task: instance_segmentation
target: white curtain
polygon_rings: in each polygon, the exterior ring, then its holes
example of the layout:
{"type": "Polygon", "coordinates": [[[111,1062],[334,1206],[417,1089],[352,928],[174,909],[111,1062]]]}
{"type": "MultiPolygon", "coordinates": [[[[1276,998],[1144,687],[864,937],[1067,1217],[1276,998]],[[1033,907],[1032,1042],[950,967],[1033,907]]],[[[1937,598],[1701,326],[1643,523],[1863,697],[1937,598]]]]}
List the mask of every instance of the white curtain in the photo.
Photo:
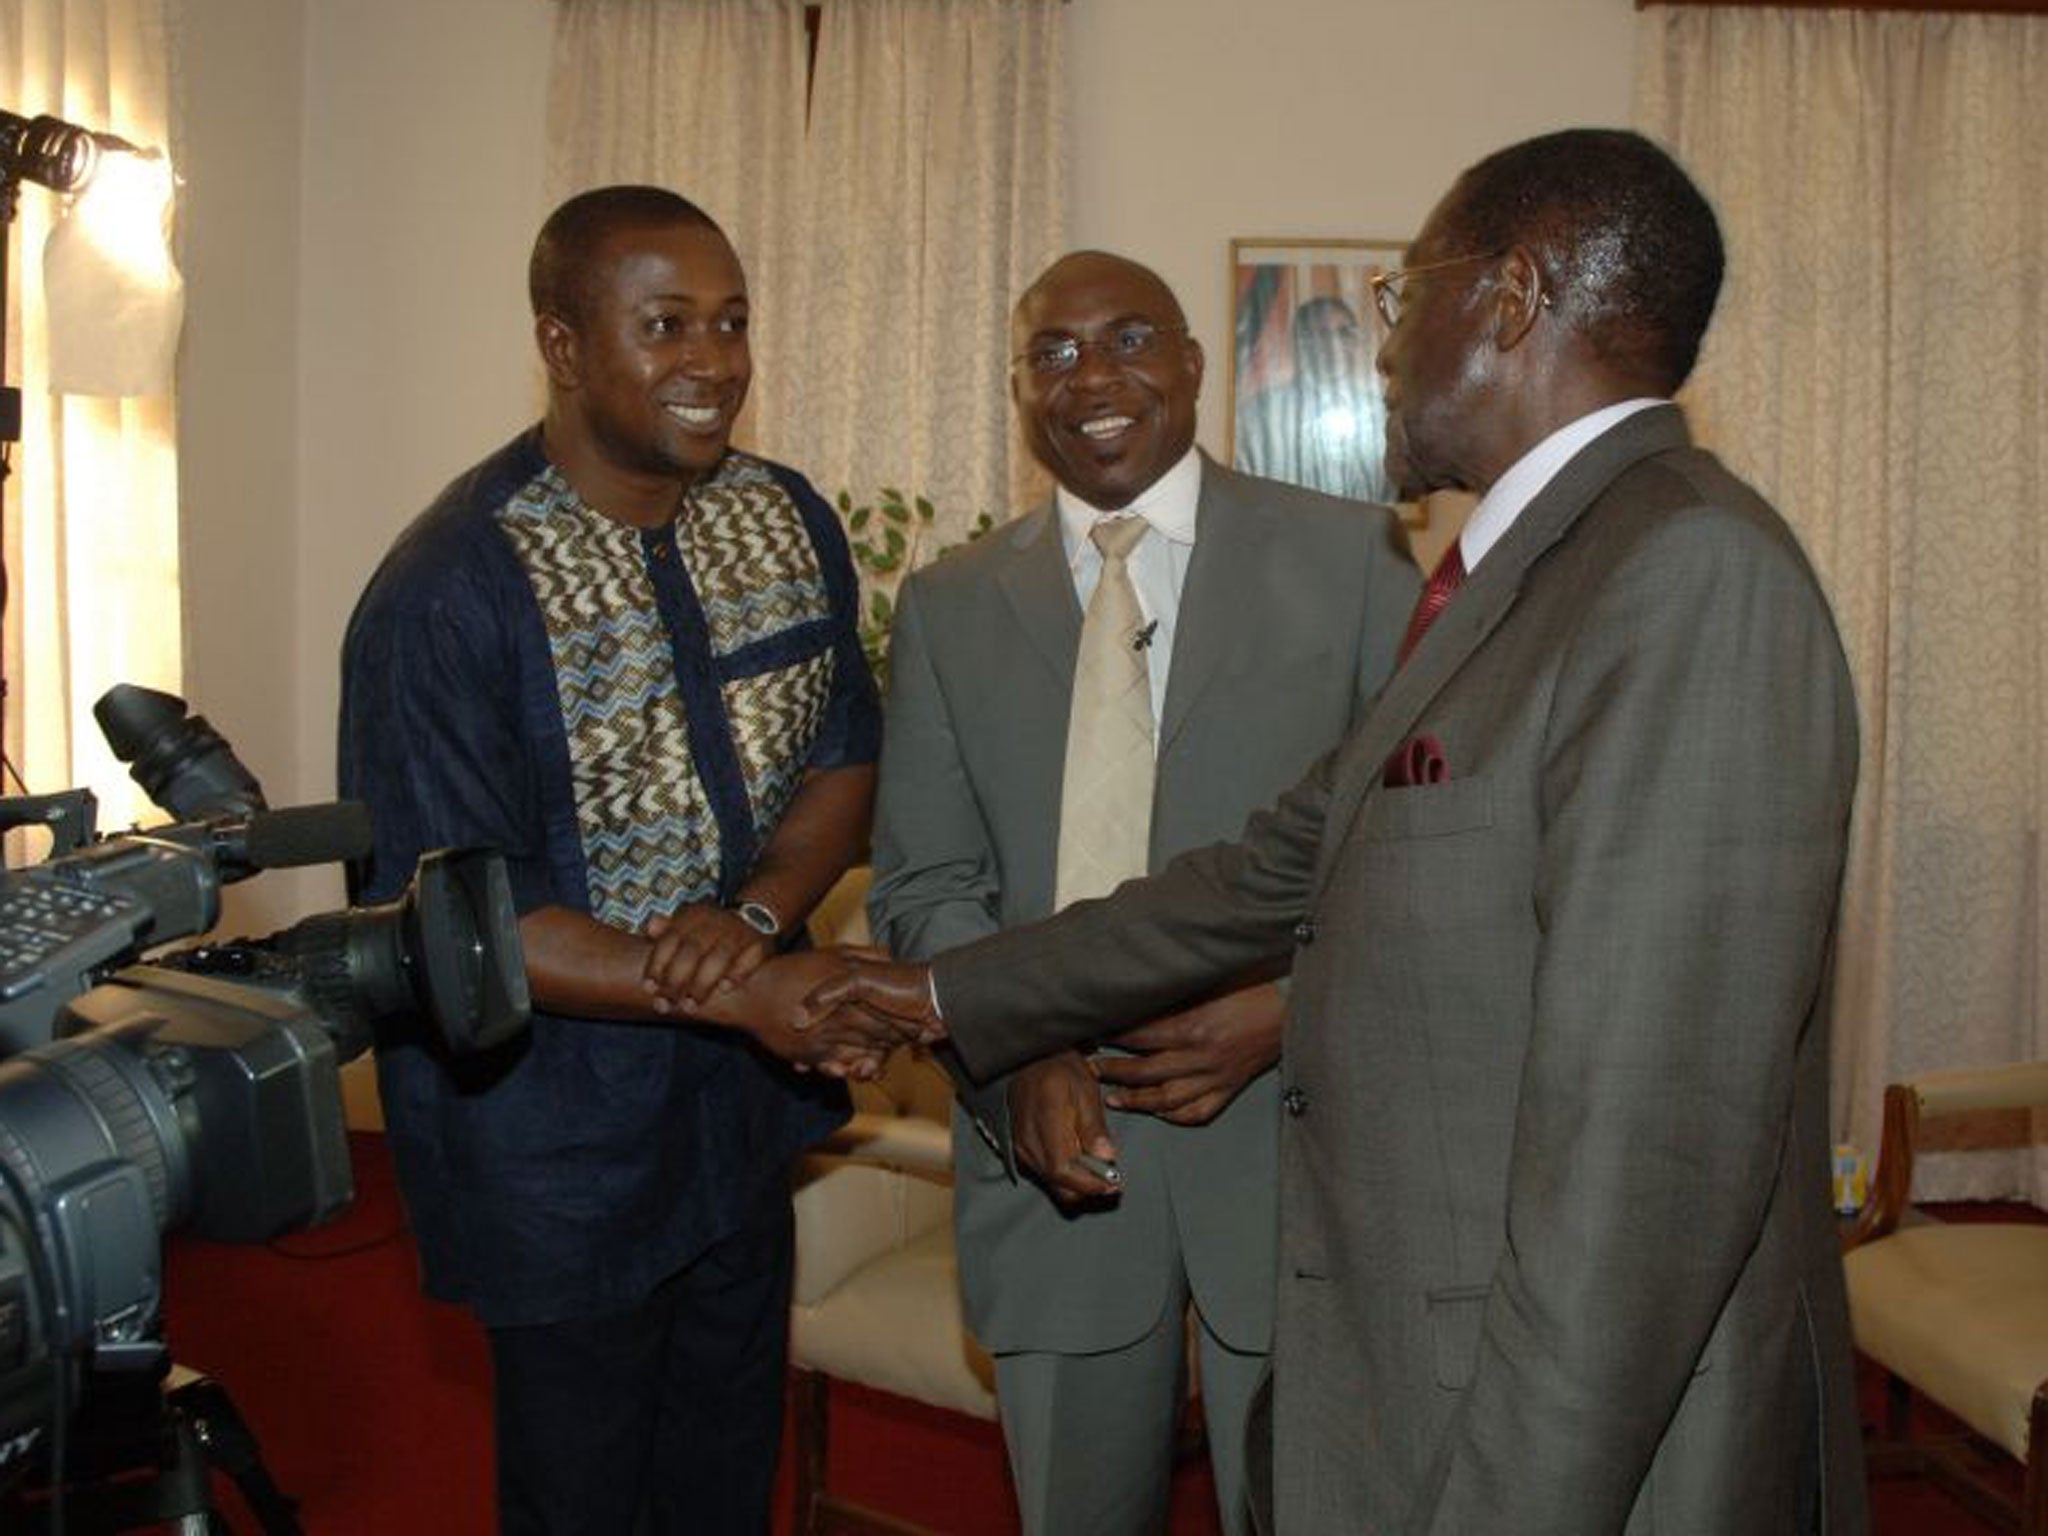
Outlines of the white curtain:
{"type": "Polygon", "coordinates": [[[803,0],[563,0],[558,9],[552,53],[548,111],[548,207],[593,186],[637,182],[666,186],[698,203],[726,230],[741,258],[749,286],[755,379],[740,434],[777,457],[779,380],[803,364],[804,348],[785,301],[807,232],[800,189],[807,45],[803,0]]]}
{"type": "MultiPolygon", "coordinates": [[[[2048,18],[1657,7],[1640,19],[1637,118],[1696,172],[1720,211],[1730,251],[1729,283],[1688,402],[1704,440],[1765,489],[1797,528],[1832,594],[1858,684],[1864,756],[1840,946],[1835,1044],[1837,1129],[1874,1152],[1883,1083],[1914,1071],[2048,1057],[2048,1023],[2041,1018],[2048,713],[2048,523],[2042,498],[2048,435],[2048,316],[2044,311],[2048,147],[2037,121],[2048,92],[2048,18]]],[[[2044,1160],[2017,1147],[2003,1154],[1932,1159],[1918,1189],[1933,1197],[2044,1195],[2044,1160]]]]}
{"type": "MultiPolygon", "coordinates": [[[[91,703],[115,681],[178,690],[181,654],[174,403],[167,375],[154,366],[155,383],[111,385],[155,390],[122,398],[50,392],[53,360],[87,388],[113,332],[67,329],[79,318],[51,315],[44,275],[45,241],[67,211],[58,193],[22,186],[12,236],[6,374],[23,391],[23,432],[5,488],[7,752],[36,793],[84,782],[99,794],[103,827],[159,817],[109,753],[90,714],[91,703]]],[[[24,116],[46,113],[149,147],[167,143],[167,73],[161,0],[0,0],[0,106],[24,116]]],[[[162,301],[149,315],[153,353],[165,360],[176,333],[175,275],[160,250],[152,256],[162,301]]],[[[90,323],[99,307],[87,302],[79,312],[90,323]]]]}
{"type": "Polygon", "coordinates": [[[927,494],[938,510],[938,542],[959,540],[979,511],[1002,521],[1036,495],[1035,469],[1013,428],[1008,389],[1010,307],[1025,285],[1064,248],[1061,8],[1052,0],[825,0],[806,159],[807,252],[793,301],[808,353],[807,366],[781,385],[803,430],[792,438],[819,473],[863,498],[884,484],[927,494]]]}
{"type": "Polygon", "coordinates": [[[797,0],[561,0],[550,85],[550,190],[556,197],[611,181],[645,179],[671,186],[703,204],[732,234],[749,277],[756,368],[745,440],[804,471],[829,498],[843,489],[867,504],[884,485],[932,499],[939,516],[921,554],[962,536],[980,510],[1005,518],[1031,490],[1030,466],[1009,422],[1007,312],[1020,288],[1063,247],[1061,36],[1058,0],[825,0],[806,115],[805,7],[797,0]]]}

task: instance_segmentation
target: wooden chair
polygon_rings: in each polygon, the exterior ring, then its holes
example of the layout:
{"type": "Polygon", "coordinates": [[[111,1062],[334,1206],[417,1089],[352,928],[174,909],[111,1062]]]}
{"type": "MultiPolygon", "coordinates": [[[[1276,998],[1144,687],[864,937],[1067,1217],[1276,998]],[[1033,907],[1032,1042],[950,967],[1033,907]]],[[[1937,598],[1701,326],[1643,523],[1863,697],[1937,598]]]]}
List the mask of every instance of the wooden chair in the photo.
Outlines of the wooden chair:
{"type": "Polygon", "coordinates": [[[1848,1243],[1844,1261],[1856,1346],[1889,1373],[1888,1423],[1868,1455],[1872,1474],[1910,1473],[1928,1476],[1981,1518],[2003,1530],[2048,1536],[2048,1232],[2048,1225],[1957,1223],[1917,1220],[1909,1213],[1913,1158],[1922,1122],[1939,1116],[2048,1105],[2048,1061],[1977,1071],[1928,1074],[1887,1087],[1881,1148],[1870,1202],[1848,1243]],[[1968,1426],[1968,1434],[1936,1438],[1910,1434],[1911,1396],[1916,1391],[1968,1426]],[[2025,1465],[2023,1493],[2017,1504],[1985,1479],[1987,1443],[2025,1465]]]}
{"type": "Polygon", "coordinates": [[[797,1396],[793,1448],[796,1470],[796,1531],[802,1536],[836,1532],[899,1536],[916,1528],[835,1494],[828,1487],[829,1381],[835,1377],[985,1420],[995,1419],[993,1366],[966,1329],[961,1308],[951,1220],[951,1133],[945,1121],[951,1090],[932,1063],[899,1054],[876,1092],[863,1089],[857,1114],[818,1154],[806,1159],[795,1193],[797,1260],[790,1349],[797,1396]]]}
{"type": "MultiPolygon", "coordinates": [[[[796,1467],[796,1535],[906,1536],[917,1528],[832,1492],[827,1481],[830,1379],[838,1378],[984,1420],[995,1419],[993,1366],[966,1329],[959,1294],[952,1225],[951,1083],[931,1061],[898,1052],[878,1083],[854,1085],[854,1118],[800,1166],[794,1196],[797,1253],[791,1325],[791,1361],[797,1399],[792,1449],[796,1467]]],[[[812,933],[822,942],[865,942],[867,931],[859,909],[866,885],[864,869],[850,874],[812,917],[812,933]]]]}
{"type": "MultiPolygon", "coordinates": [[[[952,1221],[952,1082],[934,1062],[899,1051],[878,1083],[854,1085],[856,1113],[844,1128],[801,1164],[794,1194],[797,1257],[792,1312],[791,1360],[797,1398],[792,1450],[795,1462],[797,1536],[922,1536],[917,1527],[831,1492],[827,1476],[830,1379],[839,1378],[992,1423],[997,1418],[993,1363],[967,1330],[960,1300],[952,1221]]],[[[851,872],[813,916],[810,929],[819,942],[866,942],[868,932],[860,914],[866,871],[851,872]]],[[[1206,1454],[1192,1339],[1189,1382],[1197,1384],[1176,1447],[1177,1460],[1206,1454]]]]}

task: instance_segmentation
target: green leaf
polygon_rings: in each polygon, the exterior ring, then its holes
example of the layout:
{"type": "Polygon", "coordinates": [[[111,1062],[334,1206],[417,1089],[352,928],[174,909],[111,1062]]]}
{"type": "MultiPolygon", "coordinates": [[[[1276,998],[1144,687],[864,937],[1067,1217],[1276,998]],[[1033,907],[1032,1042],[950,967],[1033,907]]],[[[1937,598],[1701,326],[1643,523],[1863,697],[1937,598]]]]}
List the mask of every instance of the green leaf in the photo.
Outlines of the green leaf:
{"type": "Polygon", "coordinates": [[[925,496],[918,496],[915,501],[915,507],[920,520],[929,523],[934,519],[935,510],[931,502],[925,496]]]}
{"type": "Polygon", "coordinates": [[[871,509],[864,506],[854,511],[849,520],[850,529],[855,532],[864,531],[871,518],[871,509]]]}
{"type": "Polygon", "coordinates": [[[848,490],[843,489],[837,494],[836,503],[838,509],[843,513],[850,512],[852,505],[850,494],[848,490]]]}
{"type": "Polygon", "coordinates": [[[885,530],[886,536],[886,548],[890,554],[900,556],[906,547],[907,542],[902,532],[898,528],[891,527],[885,530]]]}
{"type": "Polygon", "coordinates": [[[911,514],[899,500],[898,502],[883,502],[881,509],[886,518],[893,522],[901,524],[909,522],[911,514]]]}
{"type": "Polygon", "coordinates": [[[900,490],[894,487],[884,486],[881,490],[881,494],[885,501],[894,502],[898,504],[903,503],[905,498],[900,490]]]}

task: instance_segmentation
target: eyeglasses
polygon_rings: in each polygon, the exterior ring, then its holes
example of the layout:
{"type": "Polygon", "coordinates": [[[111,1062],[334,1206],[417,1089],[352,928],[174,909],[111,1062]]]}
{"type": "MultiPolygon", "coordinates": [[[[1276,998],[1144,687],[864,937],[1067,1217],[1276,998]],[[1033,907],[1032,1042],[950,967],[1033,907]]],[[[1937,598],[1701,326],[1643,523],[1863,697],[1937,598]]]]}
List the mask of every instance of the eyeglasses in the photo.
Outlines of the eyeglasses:
{"type": "Polygon", "coordinates": [[[1389,331],[1398,325],[1402,309],[1402,288],[1411,277],[1469,263],[1499,259],[1504,250],[1471,254],[1386,272],[1373,272],[1367,279],[1375,305],[1389,331]]]}
{"type": "Polygon", "coordinates": [[[1012,357],[1013,366],[1026,365],[1034,375],[1049,379],[1061,377],[1075,370],[1086,350],[1097,349],[1109,360],[1118,364],[1133,364],[1151,353],[1165,336],[1187,332],[1186,324],[1158,326],[1148,321],[1135,320],[1116,325],[1104,336],[1089,341],[1069,336],[1049,337],[1036,341],[1025,351],[1012,357]]]}

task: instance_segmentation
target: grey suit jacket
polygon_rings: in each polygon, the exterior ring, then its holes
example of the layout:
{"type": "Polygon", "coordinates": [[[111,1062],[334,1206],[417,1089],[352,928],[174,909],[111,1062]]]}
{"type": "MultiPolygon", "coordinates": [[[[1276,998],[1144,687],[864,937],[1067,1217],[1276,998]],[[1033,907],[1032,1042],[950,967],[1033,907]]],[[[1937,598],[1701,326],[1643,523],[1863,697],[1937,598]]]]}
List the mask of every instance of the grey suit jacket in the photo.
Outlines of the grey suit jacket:
{"type": "MultiPolygon", "coordinates": [[[[1054,510],[1046,506],[912,577],[902,589],[892,641],[892,681],[875,821],[870,911],[878,938],[898,953],[921,958],[1052,910],[1068,704],[1081,620],[1054,510]]],[[[1204,461],[1195,546],[1183,591],[1161,728],[1150,848],[1155,869],[1177,852],[1232,836],[1345,732],[1387,676],[1419,582],[1390,512],[1236,474],[1204,461]]],[[[956,1212],[963,1287],[970,1322],[986,1348],[1097,1351],[1132,1343],[1158,1321],[1169,1291],[1174,1227],[1205,1319],[1233,1349],[1267,1350],[1273,1309],[1278,1087],[1268,1071],[1208,1126],[1185,1129],[1146,1115],[1111,1114],[1126,1183],[1114,1205],[1070,1215],[1007,1166],[1006,1080],[969,1099],[993,1144],[961,1122],[956,1126],[956,1212]]]]}
{"type": "Polygon", "coordinates": [[[1827,978],[1857,751],[1851,686],[1827,605],[1791,535],[1770,507],[1690,442],[1674,407],[1629,418],[1576,455],[1489,555],[1357,729],[1235,847],[1200,851],[1117,896],[941,960],[936,982],[958,1053],[975,1073],[1000,1071],[1109,1017],[1158,1008],[1263,955],[1296,945],[1282,1142],[1281,1292],[1276,1328],[1270,1501],[1282,1533],[1855,1533],[1866,1524],[1842,1285],[1828,1194],[1827,978]],[[1441,745],[1448,782],[1390,789],[1381,765],[1420,734],[1441,745]]]}

